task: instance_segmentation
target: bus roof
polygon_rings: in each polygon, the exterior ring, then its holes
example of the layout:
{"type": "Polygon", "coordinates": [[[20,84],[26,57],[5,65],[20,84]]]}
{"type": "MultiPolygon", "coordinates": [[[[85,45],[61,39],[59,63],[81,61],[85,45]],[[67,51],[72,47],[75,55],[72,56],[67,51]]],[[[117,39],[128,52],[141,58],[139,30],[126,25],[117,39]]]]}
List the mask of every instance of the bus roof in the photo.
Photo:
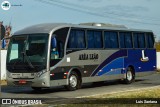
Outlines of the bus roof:
{"type": "Polygon", "coordinates": [[[112,27],[108,26],[110,27],[102,26],[95,26],[85,25],[77,24],[61,23],[46,23],[42,24],[39,24],[27,27],[14,33],[14,35],[30,34],[41,33],[49,33],[54,29],[56,29],[66,27],[81,28],[96,29],[112,30],[123,31],[128,31],[143,32],[152,32],[151,30],[137,29],[131,29],[124,27],[112,27]]]}

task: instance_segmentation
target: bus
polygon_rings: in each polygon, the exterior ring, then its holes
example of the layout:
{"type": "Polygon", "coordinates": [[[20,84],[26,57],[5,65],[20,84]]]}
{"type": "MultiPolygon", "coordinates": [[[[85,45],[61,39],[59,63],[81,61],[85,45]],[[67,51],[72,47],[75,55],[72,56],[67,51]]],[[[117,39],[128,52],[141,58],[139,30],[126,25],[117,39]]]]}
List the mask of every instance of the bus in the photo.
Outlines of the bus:
{"type": "Polygon", "coordinates": [[[153,74],[156,70],[156,51],[154,47],[155,38],[153,32],[150,30],[130,29],[125,27],[107,26],[92,26],[80,24],[53,23],[45,23],[31,26],[18,31],[14,33],[10,40],[10,41],[7,53],[6,70],[7,68],[7,84],[13,86],[30,86],[35,90],[39,90],[45,88],[49,88],[55,86],[63,86],[69,90],[76,90],[81,88],[82,84],[87,83],[101,82],[111,80],[122,80],[128,84],[132,83],[136,77],[153,74]]]}

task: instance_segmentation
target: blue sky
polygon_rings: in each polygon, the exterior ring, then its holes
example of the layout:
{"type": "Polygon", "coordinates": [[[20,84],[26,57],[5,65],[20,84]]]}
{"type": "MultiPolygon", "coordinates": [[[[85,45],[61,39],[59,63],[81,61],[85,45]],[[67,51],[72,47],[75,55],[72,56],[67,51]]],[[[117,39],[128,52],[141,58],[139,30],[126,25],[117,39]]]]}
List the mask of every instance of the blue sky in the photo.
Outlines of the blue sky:
{"type": "MultiPolygon", "coordinates": [[[[8,0],[11,4],[12,5],[17,5],[21,4],[23,6],[11,6],[10,10],[5,11],[0,8],[0,21],[3,21],[5,25],[9,23],[11,20],[11,24],[13,28],[12,33],[25,27],[36,24],[43,23],[57,22],[72,23],[77,24],[87,22],[92,22],[107,23],[124,25],[130,28],[144,29],[148,29],[153,30],[153,31],[157,37],[157,39],[160,39],[160,11],[159,13],[160,8],[159,3],[160,5],[160,0],[107,0],[8,0]]],[[[0,0],[1,4],[4,0],[0,0]]]]}

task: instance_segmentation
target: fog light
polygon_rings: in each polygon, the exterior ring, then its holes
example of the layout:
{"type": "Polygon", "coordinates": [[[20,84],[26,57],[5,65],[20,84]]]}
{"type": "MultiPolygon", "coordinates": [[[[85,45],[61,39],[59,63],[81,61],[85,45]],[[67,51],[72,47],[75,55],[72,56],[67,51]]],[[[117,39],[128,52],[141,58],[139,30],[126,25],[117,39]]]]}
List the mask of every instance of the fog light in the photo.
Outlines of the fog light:
{"type": "Polygon", "coordinates": [[[42,85],[45,85],[45,82],[42,82],[42,85]]]}

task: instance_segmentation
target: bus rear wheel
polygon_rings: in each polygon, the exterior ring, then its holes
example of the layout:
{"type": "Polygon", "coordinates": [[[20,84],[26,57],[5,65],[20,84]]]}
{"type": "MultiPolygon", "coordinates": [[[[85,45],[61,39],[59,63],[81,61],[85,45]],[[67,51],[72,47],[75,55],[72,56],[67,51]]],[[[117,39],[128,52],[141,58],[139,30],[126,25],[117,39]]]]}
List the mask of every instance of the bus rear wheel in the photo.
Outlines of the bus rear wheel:
{"type": "Polygon", "coordinates": [[[73,91],[79,88],[81,82],[80,81],[76,72],[71,72],[69,76],[68,81],[69,84],[66,86],[65,87],[67,90],[72,91],[73,91]]]}
{"type": "Polygon", "coordinates": [[[134,70],[130,67],[129,66],[126,73],[126,77],[124,82],[127,84],[128,84],[132,83],[135,79],[134,74],[134,70]]]}

